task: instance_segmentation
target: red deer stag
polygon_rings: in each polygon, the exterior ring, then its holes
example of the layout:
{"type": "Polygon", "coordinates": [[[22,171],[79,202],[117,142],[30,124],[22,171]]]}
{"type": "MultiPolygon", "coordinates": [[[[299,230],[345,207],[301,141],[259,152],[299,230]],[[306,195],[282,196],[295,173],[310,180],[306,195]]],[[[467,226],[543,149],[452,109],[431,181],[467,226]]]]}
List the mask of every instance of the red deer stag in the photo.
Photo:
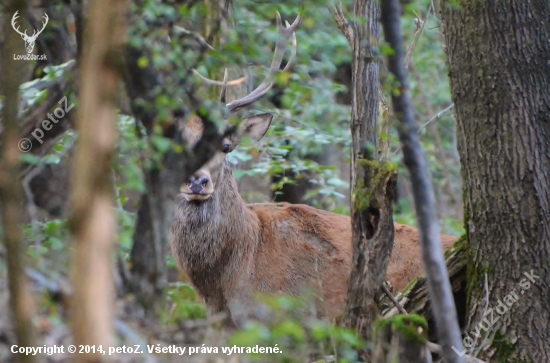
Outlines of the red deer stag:
{"type": "MultiPolygon", "coordinates": [[[[319,210],[306,205],[280,204],[247,204],[240,195],[229,164],[225,156],[238,145],[239,137],[244,135],[257,141],[262,138],[270,126],[272,115],[262,114],[243,119],[236,136],[225,139],[220,151],[181,187],[175,219],[171,231],[170,245],[176,262],[203,299],[210,313],[227,312],[233,323],[239,324],[254,311],[253,293],[257,292],[275,294],[299,295],[307,288],[316,288],[320,279],[327,311],[331,319],[342,311],[347,291],[347,279],[350,273],[352,254],[350,217],[319,210]]],[[[401,290],[409,281],[422,273],[418,230],[395,223],[395,242],[386,277],[397,290],[401,290]]],[[[227,109],[232,112],[247,106],[264,96],[272,86],[273,77],[280,67],[286,42],[294,35],[293,55],[296,49],[295,29],[300,24],[300,17],[285,28],[277,15],[277,26],[281,37],[276,45],[270,70],[265,80],[247,96],[227,104],[227,109]]],[[[198,118],[188,120],[183,136],[192,147],[202,136],[203,125],[198,118]]],[[[443,248],[448,249],[457,238],[442,235],[443,248]]],[[[225,102],[225,85],[221,97],[225,102]]]]}

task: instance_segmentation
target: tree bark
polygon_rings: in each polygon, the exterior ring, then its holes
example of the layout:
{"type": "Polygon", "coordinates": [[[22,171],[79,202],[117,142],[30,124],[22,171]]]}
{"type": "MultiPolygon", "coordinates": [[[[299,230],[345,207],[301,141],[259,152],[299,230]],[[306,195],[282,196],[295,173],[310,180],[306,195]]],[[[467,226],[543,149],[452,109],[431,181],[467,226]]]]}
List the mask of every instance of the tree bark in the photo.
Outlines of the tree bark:
{"type": "Polygon", "coordinates": [[[392,209],[397,177],[395,168],[379,159],[378,141],[379,135],[378,119],[379,115],[379,88],[377,51],[379,35],[379,6],[377,0],[355,0],[354,11],[357,18],[362,20],[356,23],[353,33],[352,89],[353,95],[351,129],[352,138],[351,171],[351,202],[353,258],[343,322],[347,326],[354,329],[364,340],[370,340],[374,321],[378,313],[375,298],[383,281],[393,246],[394,231],[392,209]]]}
{"type": "Polygon", "coordinates": [[[469,244],[468,279],[468,333],[463,341],[469,350],[482,351],[481,355],[491,361],[517,361],[550,362],[550,352],[550,95],[550,7],[547,0],[513,0],[507,1],[485,0],[475,1],[442,2],[442,16],[444,27],[447,58],[450,70],[452,95],[456,111],[458,147],[462,164],[462,175],[464,182],[465,223],[469,244]],[[511,302],[506,313],[487,329],[480,328],[484,323],[484,313],[497,307],[499,301],[511,302]],[[476,329],[483,335],[476,340],[476,329]]]}
{"type": "MultiPolygon", "coordinates": [[[[18,345],[22,347],[31,347],[35,345],[32,317],[34,309],[32,297],[25,272],[25,247],[22,230],[23,205],[21,182],[18,177],[20,166],[20,150],[26,148],[20,139],[18,116],[18,88],[20,83],[21,63],[13,60],[13,54],[21,54],[23,50],[21,39],[13,30],[7,16],[4,23],[4,31],[5,37],[2,49],[2,66],[11,71],[0,72],[0,80],[1,91],[4,98],[2,113],[3,132],[2,134],[0,166],[0,212],[3,234],[2,238],[6,249],[6,261],[12,318],[18,345]]],[[[5,14],[12,16],[18,10],[20,15],[26,8],[26,1],[14,1],[6,3],[5,14]]],[[[31,363],[36,361],[35,356],[21,355],[18,361],[22,363],[31,363]]]]}
{"type": "Polygon", "coordinates": [[[421,243],[423,263],[426,273],[433,312],[440,343],[443,348],[443,356],[446,361],[459,363],[465,360],[454,352],[452,347],[462,352],[462,345],[455,306],[441,245],[440,232],[437,220],[436,202],[426,157],[420,143],[414,118],[414,112],[410,98],[407,73],[405,61],[405,53],[400,18],[402,11],[399,0],[384,0],[382,4],[381,19],[386,40],[393,49],[393,53],[388,56],[388,69],[394,76],[400,88],[392,92],[392,101],[395,114],[400,121],[398,129],[404,157],[404,162],[410,175],[421,243]]]}
{"type": "MultiPolygon", "coordinates": [[[[112,201],[111,167],[112,157],[116,141],[115,112],[113,99],[116,94],[122,63],[121,47],[125,41],[125,28],[126,2],[122,0],[112,1],[98,0],[91,3],[87,27],[87,40],[82,55],[80,106],[77,117],[77,130],[79,137],[75,151],[73,172],[74,182],[71,193],[72,211],[70,225],[74,246],[72,261],[72,281],[74,289],[72,300],[71,316],[75,345],[88,345],[98,347],[102,345],[104,349],[115,344],[113,329],[114,281],[111,260],[111,245],[115,237],[115,224],[112,201]]],[[[97,351],[85,354],[78,354],[74,357],[77,362],[101,362],[109,360],[106,356],[97,351]]]]}

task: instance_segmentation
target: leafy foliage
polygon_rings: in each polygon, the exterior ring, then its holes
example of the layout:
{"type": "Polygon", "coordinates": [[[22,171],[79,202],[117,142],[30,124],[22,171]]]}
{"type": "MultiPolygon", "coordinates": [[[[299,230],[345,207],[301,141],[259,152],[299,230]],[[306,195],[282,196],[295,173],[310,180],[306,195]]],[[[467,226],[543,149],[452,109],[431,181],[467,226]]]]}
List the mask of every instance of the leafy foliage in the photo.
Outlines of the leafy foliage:
{"type": "Polygon", "coordinates": [[[267,359],[265,355],[253,354],[249,355],[253,361],[259,361],[288,362],[302,362],[308,359],[308,355],[320,357],[331,356],[336,357],[338,362],[357,362],[357,356],[356,351],[366,348],[365,342],[358,338],[354,331],[333,325],[325,321],[316,319],[303,314],[304,306],[301,300],[286,296],[279,297],[264,297],[263,301],[269,306],[273,315],[271,324],[265,324],[255,321],[247,322],[243,329],[234,334],[228,341],[228,346],[251,347],[256,345],[263,346],[278,347],[282,352],[281,356],[271,356],[267,359]]]}

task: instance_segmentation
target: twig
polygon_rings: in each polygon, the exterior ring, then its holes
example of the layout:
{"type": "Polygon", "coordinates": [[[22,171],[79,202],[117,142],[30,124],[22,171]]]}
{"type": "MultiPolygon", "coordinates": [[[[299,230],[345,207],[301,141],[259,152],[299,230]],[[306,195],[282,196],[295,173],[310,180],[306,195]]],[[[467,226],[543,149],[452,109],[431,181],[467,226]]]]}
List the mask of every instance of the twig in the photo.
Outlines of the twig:
{"type": "Polygon", "coordinates": [[[37,291],[45,292],[52,296],[56,295],[63,299],[68,299],[72,293],[72,290],[70,284],[62,279],[54,280],[46,276],[42,273],[37,270],[30,268],[25,269],[26,274],[33,283],[34,284],[33,289],[37,291]]]}
{"type": "Polygon", "coordinates": [[[208,48],[212,50],[214,50],[214,48],[209,44],[207,42],[201,35],[195,32],[193,32],[184,28],[180,26],[175,25],[173,28],[175,32],[175,33],[184,35],[189,36],[196,40],[200,45],[201,47],[208,48]]]}
{"type": "Polygon", "coordinates": [[[417,133],[419,133],[422,129],[428,125],[436,119],[442,117],[444,113],[445,113],[453,109],[454,105],[454,103],[453,103],[435,115],[429,120],[426,123],[419,127],[417,133]]]}
{"type": "Polygon", "coordinates": [[[336,22],[338,27],[342,32],[346,38],[350,46],[353,47],[354,39],[354,35],[353,30],[351,26],[345,17],[343,12],[342,7],[341,1],[338,6],[329,6],[328,8],[333,17],[336,22]]]}
{"type": "MultiPolygon", "coordinates": [[[[483,317],[486,315],[489,304],[490,295],[489,293],[488,284],[487,273],[485,273],[484,276],[484,280],[485,300],[484,298],[485,305],[483,309],[483,311],[481,315],[483,317]]],[[[480,335],[475,335],[475,339],[472,345],[471,351],[476,353],[476,348],[479,336],[480,335]]],[[[477,349],[477,353],[478,353],[482,350],[484,346],[484,342],[480,342],[482,343],[480,345],[477,349]]],[[[485,336],[484,341],[485,341],[490,331],[491,330],[487,330],[485,334],[485,336]]]]}
{"type": "Polygon", "coordinates": [[[382,289],[383,291],[388,297],[400,312],[401,313],[407,315],[408,315],[408,313],[403,307],[395,298],[387,288],[385,285],[385,283],[382,284],[382,289]]]}
{"type": "Polygon", "coordinates": [[[432,4],[428,9],[428,11],[424,20],[421,20],[419,16],[417,15],[415,11],[416,18],[415,19],[415,23],[417,27],[417,29],[414,34],[413,39],[407,50],[405,58],[405,64],[406,68],[408,68],[411,60],[413,51],[420,36],[424,28],[424,27],[428,20],[428,18],[432,9],[432,4]]]}

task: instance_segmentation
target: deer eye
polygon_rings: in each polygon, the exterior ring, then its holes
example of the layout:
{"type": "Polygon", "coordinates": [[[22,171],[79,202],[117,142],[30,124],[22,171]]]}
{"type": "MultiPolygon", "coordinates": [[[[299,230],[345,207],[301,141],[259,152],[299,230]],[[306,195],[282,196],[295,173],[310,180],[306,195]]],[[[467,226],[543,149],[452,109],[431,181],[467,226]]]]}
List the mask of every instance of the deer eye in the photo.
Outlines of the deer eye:
{"type": "Polygon", "coordinates": [[[228,144],[223,144],[222,149],[223,152],[225,153],[229,153],[230,149],[230,145],[228,144]]]}

